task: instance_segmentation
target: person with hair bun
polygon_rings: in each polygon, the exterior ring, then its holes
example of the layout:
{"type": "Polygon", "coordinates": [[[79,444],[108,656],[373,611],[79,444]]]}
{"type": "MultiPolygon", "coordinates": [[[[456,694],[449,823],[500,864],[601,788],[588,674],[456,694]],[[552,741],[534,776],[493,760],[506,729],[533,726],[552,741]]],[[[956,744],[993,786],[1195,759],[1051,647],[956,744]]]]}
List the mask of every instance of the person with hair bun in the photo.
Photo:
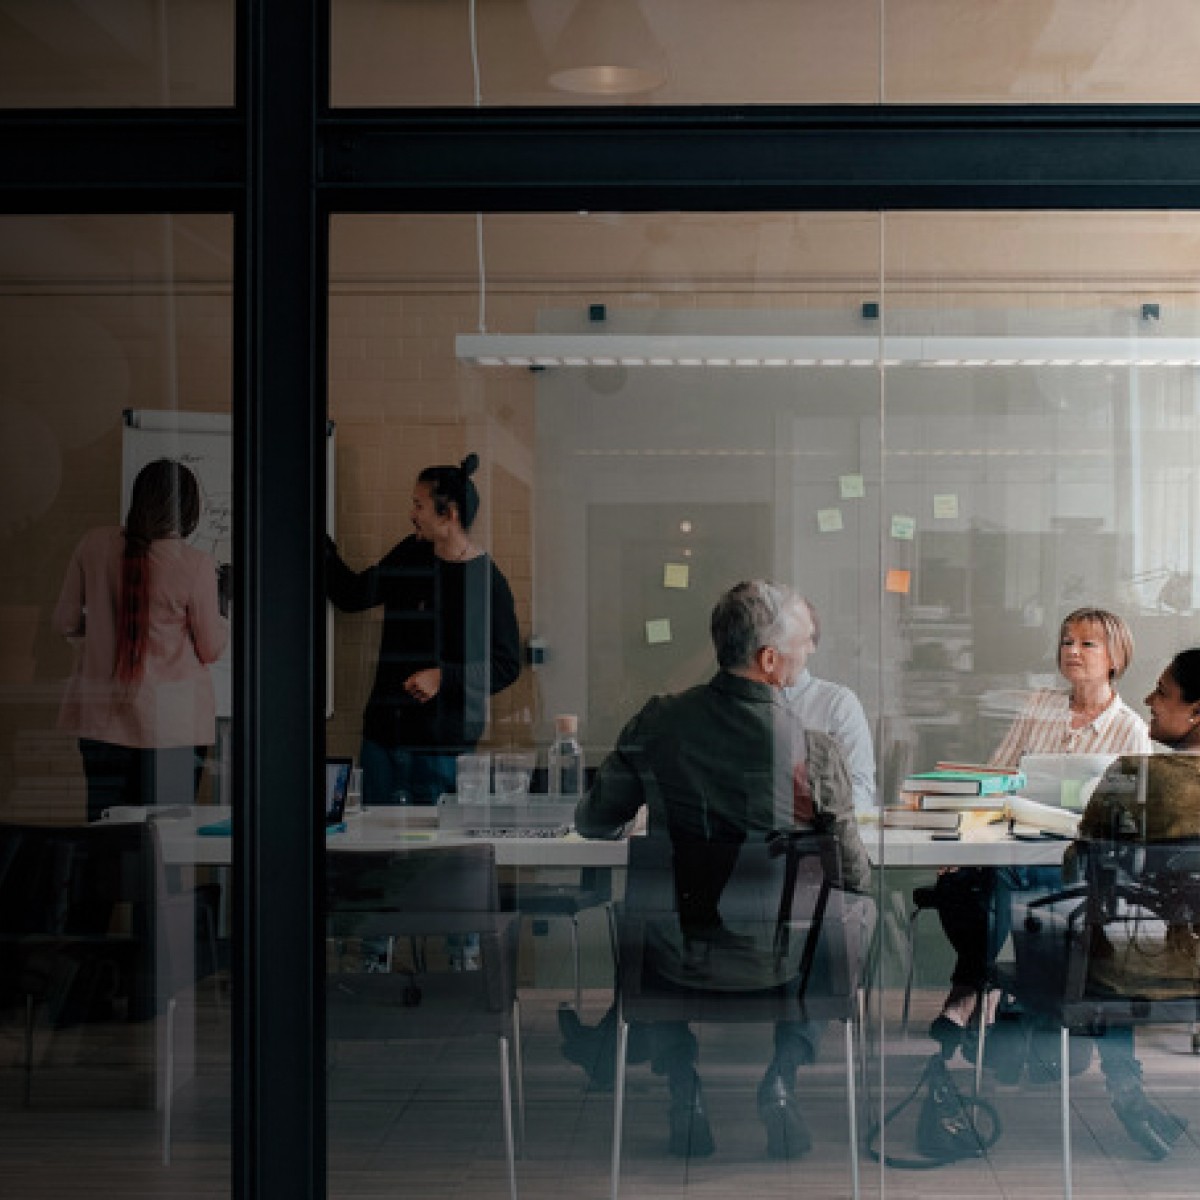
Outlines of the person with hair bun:
{"type": "Polygon", "coordinates": [[[219,658],[228,640],[228,626],[220,611],[217,564],[211,555],[185,542],[200,520],[200,493],[194,474],[179,462],[161,458],[144,466],[134,480],[125,526],[93,529],[84,536],[72,555],[51,622],[55,631],[80,644],[80,652],[61,707],[58,727],[77,735],[87,781],[87,816],[93,822],[110,806],[194,802],[208,748],[215,742],[215,696],[209,665],[219,658]]]}
{"type": "Polygon", "coordinates": [[[430,466],[420,472],[413,489],[410,516],[414,531],[373,566],[356,573],[345,565],[332,541],[327,544],[327,579],[330,598],[341,611],[358,612],[383,605],[383,628],[374,683],[364,714],[361,756],[364,801],[368,806],[402,803],[433,804],[441,793],[454,791],[456,756],[474,749],[485,728],[489,697],[513,684],[520,671],[519,635],[512,593],[503,573],[469,534],[479,508],[479,494],[471,478],[480,462],[472,452],[457,466],[430,466]]]}

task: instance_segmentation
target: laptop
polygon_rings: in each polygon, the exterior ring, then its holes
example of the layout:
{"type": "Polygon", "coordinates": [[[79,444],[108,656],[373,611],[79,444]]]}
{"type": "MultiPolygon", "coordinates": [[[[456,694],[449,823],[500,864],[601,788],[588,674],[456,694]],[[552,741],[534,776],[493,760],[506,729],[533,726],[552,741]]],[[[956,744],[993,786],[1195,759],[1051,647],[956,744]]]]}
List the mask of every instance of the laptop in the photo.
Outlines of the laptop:
{"type": "Polygon", "coordinates": [[[342,825],[353,762],[352,757],[327,757],[325,767],[325,824],[327,829],[342,825]]]}
{"type": "Polygon", "coordinates": [[[1026,785],[1020,791],[1020,795],[1047,805],[1081,812],[1110,763],[1118,756],[1113,754],[1026,754],[1021,757],[1020,768],[1026,777],[1026,785]]]}

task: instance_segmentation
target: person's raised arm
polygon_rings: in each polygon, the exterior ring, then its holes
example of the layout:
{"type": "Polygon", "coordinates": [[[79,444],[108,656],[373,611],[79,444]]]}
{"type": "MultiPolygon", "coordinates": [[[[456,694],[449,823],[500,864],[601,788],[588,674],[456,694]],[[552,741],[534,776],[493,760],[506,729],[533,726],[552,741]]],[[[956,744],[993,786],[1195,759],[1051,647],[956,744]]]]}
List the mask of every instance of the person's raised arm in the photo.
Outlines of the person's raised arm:
{"type": "Polygon", "coordinates": [[[382,602],[380,587],[380,563],[361,572],[354,572],[343,562],[334,542],[327,536],[325,558],[327,591],[329,598],[337,608],[345,612],[360,612],[376,606],[382,602]]]}
{"type": "Polygon", "coordinates": [[[220,611],[219,584],[216,564],[211,558],[205,556],[198,559],[189,602],[188,620],[189,628],[198,659],[201,663],[208,664],[215,662],[223,652],[228,641],[229,624],[220,611]]]}

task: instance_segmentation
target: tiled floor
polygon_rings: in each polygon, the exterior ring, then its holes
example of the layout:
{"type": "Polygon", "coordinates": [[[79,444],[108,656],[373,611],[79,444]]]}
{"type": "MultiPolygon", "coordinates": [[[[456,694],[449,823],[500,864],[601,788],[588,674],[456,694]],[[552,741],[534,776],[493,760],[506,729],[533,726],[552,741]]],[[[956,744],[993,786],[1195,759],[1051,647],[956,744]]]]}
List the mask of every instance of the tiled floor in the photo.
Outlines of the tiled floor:
{"type": "MultiPolygon", "coordinates": [[[[69,1067],[55,1051],[38,1069],[33,1107],[21,1108],[19,1039],[9,1019],[0,1031],[0,1195],[18,1200],[63,1200],[100,1194],[136,1198],[207,1200],[228,1195],[228,1011],[206,1006],[202,988],[199,1028],[203,1051],[199,1074],[178,1094],[174,1165],[164,1169],[157,1161],[158,1120],[152,1109],[112,1105],[114,1069],[104,1064],[122,1052],[112,1041],[86,1051],[86,1037],[77,1038],[69,1067]]],[[[422,1046],[341,1045],[329,1075],[330,1195],[345,1200],[406,1196],[487,1199],[507,1196],[499,1105],[498,1061],[494,1043],[485,1040],[422,1046]]],[[[718,1150],[709,1160],[683,1161],[666,1156],[665,1085],[642,1064],[629,1070],[622,1196],[651,1199],[802,1195],[809,1200],[850,1196],[845,1072],[838,1029],[828,1031],[819,1062],[801,1074],[804,1111],[817,1141],[811,1154],[793,1164],[768,1161],[753,1095],[771,1044],[765,1027],[701,1027],[701,1066],[718,1150]]],[[[1162,1106],[1190,1121],[1190,1128],[1166,1163],[1151,1163],[1129,1140],[1111,1112],[1097,1067],[1072,1082],[1076,1196],[1106,1200],[1195,1197],[1200,1190],[1200,1059],[1192,1055],[1187,1028],[1170,1026],[1138,1035],[1149,1091],[1162,1106]]],[[[612,1095],[587,1089],[583,1074],[560,1055],[555,1010],[566,991],[529,993],[524,999],[528,1138],[518,1172],[521,1196],[542,1200],[566,1196],[600,1200],[608,1195],[612,1095]]],[[[987,1157],[927,1171],[884,1170],[859,1152],[863,1195],[1039,1200],[1062,1196],[1058,1085],[997,1088],[989,1077],[985,1093],[1002,1115],[1003,1134],[987,1157]]],[[[879,1113],[881,1094],[891,1106],[911,1089],[933,1044],[917,1033],[902,1042],[891,1029],[882,1059],[875,1044],[868,1063],[871,1096],[862,1098],[864,1116],[879,1113]]],[[[889,1153],[911,1153],[914,1108],[889,1132],[889,1153]]],[[[923,1030],[937,997],[925,990],[913,1031],[923,1030]]],[[[589,994],[587,1018],[598,1019],[606,999],[599,991],[589,994]]],[[[952,1067],[960,1086],[969,1088],[969,1068],[959,1058],[952,1067]]]]}

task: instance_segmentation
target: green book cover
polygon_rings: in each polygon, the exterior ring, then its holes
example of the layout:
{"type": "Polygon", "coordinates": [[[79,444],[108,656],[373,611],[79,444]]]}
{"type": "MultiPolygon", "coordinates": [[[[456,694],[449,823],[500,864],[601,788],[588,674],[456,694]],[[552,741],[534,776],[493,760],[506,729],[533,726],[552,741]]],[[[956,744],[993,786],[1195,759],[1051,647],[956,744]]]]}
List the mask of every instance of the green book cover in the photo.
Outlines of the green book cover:
{"type": "Polygon", "coordinates": [[[1026,780],[1022,772],[1008,772],[935,770],[909,775],[904,782],[902,790],[918,792],[937,792],[968,795],[996,795],[1016,792],[1025,786],[1026,780]]]}

